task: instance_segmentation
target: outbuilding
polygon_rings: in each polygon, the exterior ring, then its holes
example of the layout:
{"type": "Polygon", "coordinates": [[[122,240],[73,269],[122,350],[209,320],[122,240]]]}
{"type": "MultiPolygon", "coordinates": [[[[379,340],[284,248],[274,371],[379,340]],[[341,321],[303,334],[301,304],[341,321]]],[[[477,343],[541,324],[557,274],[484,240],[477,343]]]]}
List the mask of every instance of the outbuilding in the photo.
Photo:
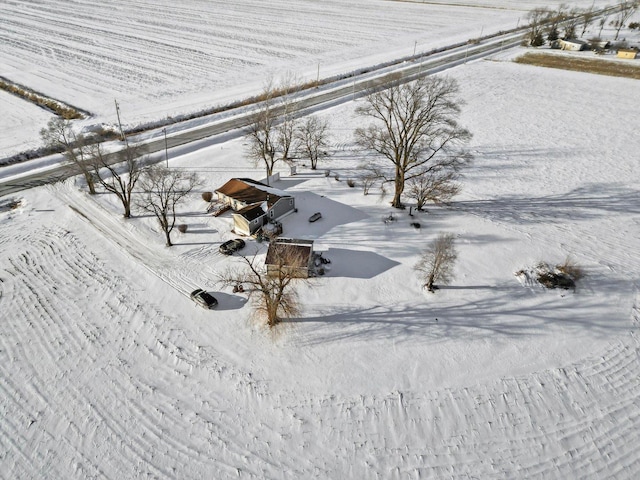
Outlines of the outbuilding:
{"type": "Polygon", "coordinates": [[[580,51],[588,49],[589,45],[587,42],[577,39],[559,39],[559,43],[560,49],[570,51],[580,51]]]}
{"type": "Polygon", "coordinates": [[[270,243],[265,260],[268,275],[276,277],[280,275],[280,272],[285,272],[286,275],[298,278],[308,278],[313,268],[313,240],[278,238],[270,243]]]}
{"type": "Polygon", "coordinates": [[[619,58],[628,59],[635,59],[637,56],[637,51],[633,49],[619,49],[617,52],[616,56],[619,58]]]}

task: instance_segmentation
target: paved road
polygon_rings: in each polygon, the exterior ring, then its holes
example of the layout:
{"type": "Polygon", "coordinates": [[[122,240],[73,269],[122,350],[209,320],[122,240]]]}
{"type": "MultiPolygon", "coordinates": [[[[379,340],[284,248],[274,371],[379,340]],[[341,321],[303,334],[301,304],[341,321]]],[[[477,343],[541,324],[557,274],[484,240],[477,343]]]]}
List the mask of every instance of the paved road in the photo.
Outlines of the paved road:
{"type": "MultiPolygon", "coordinates": [[[[522,42],[523,33],[507,33],[478,43],[455,46],[440,52],[427,54],[413,59],[378,68],[351,78],[299,93],[292,103],[302,112],[322,106],[331,106],[363,96],[373,88],[401,79],[407,81],[431,74],[517,46],[522,42]]],[[[149,155],[179,146],[235,130],[239,136],[244,128],[249,124],[252,112],[259,108],[258,104],[212,115],[199,120],[200,125],[192,126],[196,122],[188,121],[167,127],[167,133],[161,128],[130,137],[129,142],[144,146],[149,155]]],[[[48,165],[23,174],[9,177],[0,170],[0,197],[33,187],[54,182],[72,175],[68,168],[61,164],[62,156],[52,156],[48,165]]],[[[117,142],[110,142],[108,150],[117,150],[122,146],[117,142]]],[[[156,161],[164,161],[164,154],[151,156],[156,161]]]]}

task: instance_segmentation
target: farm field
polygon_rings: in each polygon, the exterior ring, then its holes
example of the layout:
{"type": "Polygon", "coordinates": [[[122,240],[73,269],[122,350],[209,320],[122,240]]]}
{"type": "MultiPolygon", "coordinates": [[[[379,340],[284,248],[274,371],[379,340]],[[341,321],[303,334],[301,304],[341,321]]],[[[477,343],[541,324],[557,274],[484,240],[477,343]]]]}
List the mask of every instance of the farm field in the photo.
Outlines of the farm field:
{"type": "MultiPolygon", "coordinates": [[[[363,196],[360,164],[371,160],[354,146],[353,130],[364,122],[353,113],[361,98],[316,113],[331,122],[331,157],[313,171],[301,164],[295,177],[283,166],[275,186],[295,196],[298,212],[283,219],[284,235],[311,240],[330,262],[325,275],[300,286],[301,315],[271,332],[256,323],[248,296],[220,286],[219,274],[240,261],[218,253],[219,244],[233,237],[230,216],[209,216],[199,193],[214,190],[232,177],[263,178],[263,171],[247,160],[245,139],[212,139],[170,151],[170,167],[195,171],[203,184],[178,211],[179,222],[189,225],[186,234],[174,232],[175,247],[167,248],[153,218],[138,211],[126,222],[109,194],[87,195],[79,178],[0,199],[0,478],[241,478],[495,478],[640,478],[640,179],[637,126],[638,81],[513,63],[525,48],[447,70],[459,83],[464,104],[461,123],[471,130],[474,161],[465,171],[462,193],[449,205],[427,207],[428,212],[396,211],[378,190],[363,196]],[[458,254],[453,283],[432,294],[425,292],[414,268],[423,248],[442,232],[453,233],[458,254]],[[554,291],[521,281],[514,273],[542,262],[561,263],[569,257],[587,272],[574,291],[554,291]],[[204,288],[219,300],[218,308],[206,312],[188,298],[194,288],[204,288]],[[323,215],[316,223],[306,220],[317,210],[323,215]]],[[[0,75],[93,113],[83,124],[115,123],[114,97],[128,126],[207,108],[256,93],[270,75],[278,80],[292,73],[305,80],[334,75],[517,25],[533,6],[557,6],[560,2],[502,0],[407,2],[369,0],[313,2],[300,0],[274,2],[203,0],[176,2],[17,0],[0,3],[0,75]]],[[[0,157],[38,145],[37,134],[52,114],[0,91],[0,157]]],[[[267,245],[248,238],[243,253],[263,258],[267,245]]],[[[571,3],[589,8],[593,0],[571,3]]]]}
{"type": "MultiPolygon", "coordinates": [[[[176,247],[166,249],[152,219],[141,215],[124,222],[109,195],[86,196],[79,181],[34,189],[13,198],[21,207],[0,212],[0,409],[0,471],[8,478],[470,478],[637,478],[640,473],[640,345],[638,341],[640,262],[640,173],[636,167],[640,144],[631,121],[640,98],[637,81],[514,64],[506,55],[449,70],[459,82],[465,103],[461,122],[475,134],[471,146],[475,159],[465,174],[463,192],[450,206],[434,207],[410,219],[407,212],[394,212],[398,220],[385,224],[389,199],[348,186],[345,179],[358,179],[362,154],[354,148],[352,130],[362,121],[354,115],[355,101],[319,113],[332,122],[332,156],[317,173],[303,167],[291,178],[284,170],[277,186],[296,196],[299,212],[283,219],[285,235],[312,239],[332,262],[325,276],[300,289],[303,314],[273,335],[253,323],[246,295],[219,288],[215,274],[238,260],[218,254],[218,245],[231,237],[229,217],[208,216],[198,193],[178,213],[190,230],[175,237],[176,247]],[[452,285],[433,294],[425,294],[413,268],[424,245],[442,231],[455,234],[459,256],[452,285]],[[513,273],[541,261],[562,262],[568,255],[588,272],[574,293],[521,284],[513,273]],[[221,302],[215,311],[203,311],[187,297],[196,286],[210,290],[221,302]],[[307,216],[320,209],[324,218],[310,225],[307,216]],[[584,126],[609,125],[602,136],[584,126]],[[417,219],[423,224],[419,231],[408,224],[417,219]]],[[[236,139],[171,158],[171,167],[194,169],[204,182],[202,190],[214,190],[231,177],[262,177],[247,159],[244,140],[236,139]]],[[[263,255],[266,246],[249,239],[245,252],[263,255]]]]}
{"type": "MultiPolygon", "coordinates": [[[[111,0],[107,2],[52,0],[37,2],[19,0],[0,3],[0,76],[91,113],[83,125],[116,124],[115,99],[120,103],[122,121],[127,128],[179,115],[194,113],[252,96],[262,89],[269,78],[280,80],[286,75],[306,82],[329,77],[451,44],[519,25],[533,6],[551,6],[561,2],[503,0],[476,2],[396,2],[383,0],[325,1],[320,3],[304,0],[263,2],[255,0],[239,0],[231,4],[224,0],[193,0],[177,3],[164,0],[154,2],[111,0]]],[[[11,110],[38,127],[18,132],[28,147],[38,142],[37,132],[46,123],[26,105],[11,105],[11,110]]],[[[18,153],[10,115],[0,117],[0,158],[18,153]]],[[[594,1],[582,0],[571,3],[587,8],[594,1]]],[[[595,6],[607,3],[597,0],[595,6]]]]}

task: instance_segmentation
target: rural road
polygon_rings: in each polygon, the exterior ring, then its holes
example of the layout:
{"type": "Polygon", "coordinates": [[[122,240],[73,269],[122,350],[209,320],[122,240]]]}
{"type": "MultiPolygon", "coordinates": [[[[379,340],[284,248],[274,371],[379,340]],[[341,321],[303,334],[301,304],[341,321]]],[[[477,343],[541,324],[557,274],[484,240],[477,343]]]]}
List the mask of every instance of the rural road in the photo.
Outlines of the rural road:
{"type": "MultiPolygon", "coordinates": [[[[375,68],[346,79],[323,85],[319,88],[306,90],[298,93],[292,101],[293,106],[302,112],[334,105],[361,97],[373,88],[401,79],[408,81],[427,75],[435,73],[520,45],[523,32],[509,32],[475,43],[471,42],[424,54],[411,59],[402,60],[387,66],[375,68]]],[[[242,135],[242,129],[249,124],[253,112],[259,107],[259,103],[199,118],[196,127],[193,120],[177,123],[164,129],[160,128],[127,137],[129,142],[144,147],[148,154],[161,153],[151,157],[157,162],[165,160],[164,152],[172,148],[225,133],[235,131],[237,136],[242,135]]],[[[28,161],[28,168],[25,163],[0,168],[0,197],[26,189],[60,180],[73,175],[65,165],[61,155],[28,161]]],[[[112,142],[105,145],[110,152],[116,151],[123,147],[122,142],[112,142]]]]}

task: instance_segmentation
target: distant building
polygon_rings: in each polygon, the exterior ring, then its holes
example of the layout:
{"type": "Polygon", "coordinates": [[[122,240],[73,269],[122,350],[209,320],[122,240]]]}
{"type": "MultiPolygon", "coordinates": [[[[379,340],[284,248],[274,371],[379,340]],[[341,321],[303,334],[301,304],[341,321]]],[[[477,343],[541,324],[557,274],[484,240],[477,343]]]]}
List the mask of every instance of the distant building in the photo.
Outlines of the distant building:
{"type": "Polygon", "coordinates": [[[308,278],[313,267],[313,240],[293,239],[278,238],[270,243],[265,260],[268,275],[273,276],[278,276],[281,269],[293,276],[299,278],[308,278]]]}
{"type": "Polygon", "coordinates": [[[559,39],[558,41],[561,50],[574,51],[580,51],[585,50],[589,48],[589,44],[587,42],[577,39],[559,39]]]}
{"type": "Polygon", "coordinates": [[[628,59],[635,59],[637,56],[637,51],[633,49],[619,49],[617,52],[616,56],[619,58],[628,59]]]}
{"type": "Polygon", "coordinates": [[[257,232],[263,226],[270,221],[275,221],[295,210],[295,200],[293,196],[254,180],[245,178],[233,178],[215,191],[218,198],[218,203],[229,207],[233,210],[234,230],[237,234],[250,236],[257,232]]]}

